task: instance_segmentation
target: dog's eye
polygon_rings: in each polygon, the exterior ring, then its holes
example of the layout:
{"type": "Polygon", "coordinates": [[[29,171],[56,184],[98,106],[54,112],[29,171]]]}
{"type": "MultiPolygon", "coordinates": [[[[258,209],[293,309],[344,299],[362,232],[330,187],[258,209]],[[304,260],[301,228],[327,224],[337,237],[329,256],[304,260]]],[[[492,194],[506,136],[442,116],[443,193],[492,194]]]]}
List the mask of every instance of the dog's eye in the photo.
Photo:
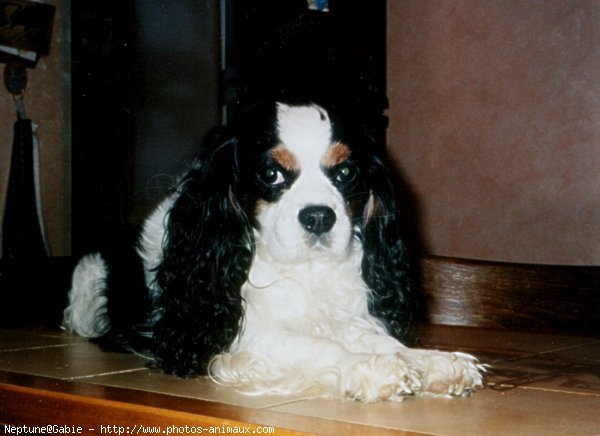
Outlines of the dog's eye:
{"type": "Polygon", "coordinates": [[[351,182],[356,176],[356,170],[353,166],[349,165],[342,165],[337,171],[335,175],[335,179],[336,183],[345,184],[351,182]]]}
{"type": "Polygon", "coordinates": [[[285,178],[281,171],[280,171],[275,168],[265,168],[259,175],[260,180],[264,183],[268,185],[273,186],[279,185],[285,182],[285,178]]]}

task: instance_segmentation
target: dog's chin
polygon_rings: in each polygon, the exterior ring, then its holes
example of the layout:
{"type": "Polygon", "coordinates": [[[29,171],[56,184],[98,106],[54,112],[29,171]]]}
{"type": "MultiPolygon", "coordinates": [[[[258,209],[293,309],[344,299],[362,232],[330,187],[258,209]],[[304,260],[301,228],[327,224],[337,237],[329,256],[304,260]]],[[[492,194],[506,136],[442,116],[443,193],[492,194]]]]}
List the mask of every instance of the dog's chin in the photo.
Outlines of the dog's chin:
{"type": "Polygon", "coordinates": [[[278,247],[272,245],[266,246],[257,246],[257,254],[265,260],[274,263],[292,265],[299,265],[305,263],[321,262],[326,263],[341,263],[348,259],[356,250],[355,244],[352,240],[344,241],[337,240],[329,235],[306,235],[295,243],[278,247]]]}

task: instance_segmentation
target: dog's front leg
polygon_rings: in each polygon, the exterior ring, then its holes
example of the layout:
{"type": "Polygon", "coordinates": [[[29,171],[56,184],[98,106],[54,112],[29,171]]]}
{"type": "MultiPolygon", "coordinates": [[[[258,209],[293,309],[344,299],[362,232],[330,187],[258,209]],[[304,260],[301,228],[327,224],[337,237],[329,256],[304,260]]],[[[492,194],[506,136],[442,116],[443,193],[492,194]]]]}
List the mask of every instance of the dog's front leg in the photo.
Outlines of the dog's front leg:
{"type": "Polygon", "coordinates": [[[318,395],[341,398],[345,397],[367,402],[387,400],[399,400],[405,396],[419,393],[421,389],[420,373],[398,353],[378,354],[350,349],[337,342],[326,338],[277,332],[269,334],[262,334],[260,341],[238,345],[235,350],[216,356],[210,366],[210,376],[218,383],[235,387],[242,392],[250,394],[271,393],[280,393],[289,394],[309,390],[313,393],[316,388],[318,395]]]}

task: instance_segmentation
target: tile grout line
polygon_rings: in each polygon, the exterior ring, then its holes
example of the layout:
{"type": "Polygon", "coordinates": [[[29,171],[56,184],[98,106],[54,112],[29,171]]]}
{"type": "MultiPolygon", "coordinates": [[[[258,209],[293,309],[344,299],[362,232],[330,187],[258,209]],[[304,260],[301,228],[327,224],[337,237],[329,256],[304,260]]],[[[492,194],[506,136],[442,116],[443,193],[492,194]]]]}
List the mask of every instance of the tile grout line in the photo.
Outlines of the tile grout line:
{"type": "MultiPolygon", "coordinates": [[[[533,356],[537,356],[549,354],[568,350],[575,349],[581,347],[593,345],[600,344],[600,341],[596,340],[592,340],[594,341],[584,343],[566,346],[555,348],[537,352],[525,352],[522,355],[505,358],[495,361],[496,363],[501,362],[511,362],[520,360],[525,358],[529,358],[533,356]]],[[[480,351],[485,351],[484,349],[480,351]]]]}
{"type": "Polygon", "coordinates": [[[550,392],[568,395],[576,395],[583,396],[600,397],[600,394],[594,393],[581,392],[559,389],[554,389],[545,387],[531,386],[521,385],[512,383],[496,382],[490,382],[485,385],[491,390],[496,391],[498,390],[494,388],[508,389],[506,390],[521,389],[526,390],[546,392],[550,392]]]}
{"type": "Polygon", "coordinates": [[[66,347],[74,345],[75,344],[56,344],[52,345],[45,345],[26,347],[14,348],[4,349],[0,349],[0,353],[11,352],[25,351],[32,350],[36,350],[48,348],[55,348],[66,347]]]}
{"type": "Polygon", "coordinates": [[[6,329],[0,329],[0,334],[6,334],[12,336],[16,334],[25,336],[43,338],[49,338],[60,339],[71,338],[75,340],[84,340],[88,339],[88,338],[62,330],[57,329],[50,331],[31,331],[15,329],[16,330],[6,329]]]}
{"type": "MultiPolygon", "coordinates": [[[[295,403],[317,399],[317,397],[305,397],[293,399],[289,399],[282,402],[260,405],[248,405],[232,403],[202,396],[198,397],[176,392],[160,389],[155,389],[141,388],[136,386],[124,385],[112,383],[105,383],[101,380],[96,380],[88,382],[98,386],[107,387],[111,387],[134,390],[137,391],[189,399],[211,402],[220,402],[224,404],[229,404],[233,406],[246,407],[257,410],[267,410],[295,403]]],[[[146,370],[149,368],[137,368],[135,369],[123,370],[97,374],[93,374],[66,378],[61,378],[62,381],[86,381],[86,379],[91,379],[120,374],[126,374],[146,370]]]]}
{"type": "Polygon", "coordinates": [[[101,377],[110,375],[125,374],[144,370],[148,370],[145,366],[140,368],[135,368],[124,370],[115,371],[111,371],[103,373],[98,373],[85,375],[62,378],[62,380],[69,381],[74,381],[83,380],[96,377],[101,377]]]}
{"type": "Polygon", "coordinates": [[[513,386],[519,389],[537,391],[550,392],[563,394],[570,395],[589,396],[594,397],[600,397],[600,394],[580,392],[560,390],[561,389],[555,389],[539,387],[523,386],[513,386]]]}

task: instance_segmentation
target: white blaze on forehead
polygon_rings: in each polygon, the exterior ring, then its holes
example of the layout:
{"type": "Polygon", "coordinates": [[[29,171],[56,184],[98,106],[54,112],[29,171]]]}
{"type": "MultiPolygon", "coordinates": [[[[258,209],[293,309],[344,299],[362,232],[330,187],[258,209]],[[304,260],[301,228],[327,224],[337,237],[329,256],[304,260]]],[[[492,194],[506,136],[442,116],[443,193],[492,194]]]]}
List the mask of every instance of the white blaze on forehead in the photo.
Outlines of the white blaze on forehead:
{"type": "Polygon", "coordinates": [[[265,204],[257,215],[258,227],[256,234],[257,254],[270,262],[282,262],[288,264],[296,262],[305,262],[308,258],[333,259],[336,263],[347,257],[354,247],[352,224],[347,212],[345,199],[324,171],[323,166],[340,155],[341,144],[332,144],[332,124],[325,110],[316,105],[296,106],[277,104],[277,130],[279,142],[271,152],[271,157],[280,163],[283,168],[290,167],[297,175],[291,186],[287,186],[280,198],[275,202],[265,204]],[[300,211],[310,205],[317,205],[329,207],[336,215],[335,226],[316,242],[306,230],[299,220],[300,211]]]}
{"type": "Polygon", "coordinates": [[[326,111],[317,105],[303,106],[290,106],[279,103],[277,105],[277,114],[278,136],[284,146],[297,156],[300,160],[306,163],[310,160],[318,160],[325,153],[331,142],[331,124],[326,111]]]}

